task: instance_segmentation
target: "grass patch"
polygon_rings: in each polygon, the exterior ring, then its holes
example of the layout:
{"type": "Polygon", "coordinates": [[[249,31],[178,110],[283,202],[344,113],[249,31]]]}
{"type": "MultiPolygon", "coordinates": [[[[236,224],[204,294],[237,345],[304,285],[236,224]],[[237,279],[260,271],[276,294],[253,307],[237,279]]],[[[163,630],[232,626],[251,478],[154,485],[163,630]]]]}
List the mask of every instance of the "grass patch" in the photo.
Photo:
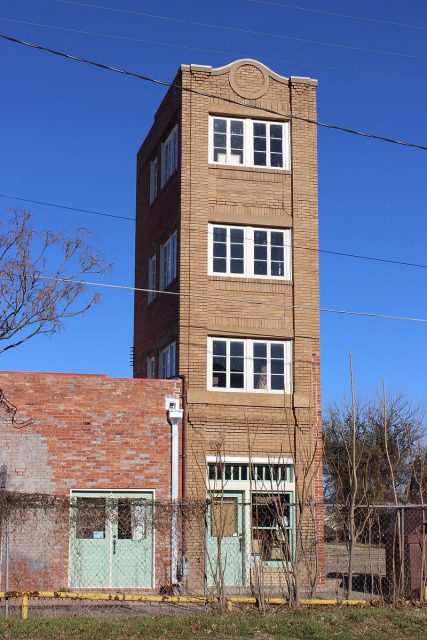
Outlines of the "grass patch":
{"type": "Polygon", "coordinates": [[[208,614],[193,616],[159,617],[145,617],[122,619],[97,618],[93,617],[34,618],[24,622],[17,620],[0,620],[0,637],[6,640],[138,640],[144,639],[179,640],[239,640],[250,638],[261,640],[273,640],[281,638],[289,640],[362,640],[427,639],[427,609],[368,608],[352,609],[342,607],[332,609],[318,608],[273,612],[263,615],[250,611],[224,615],[208,614]]]}

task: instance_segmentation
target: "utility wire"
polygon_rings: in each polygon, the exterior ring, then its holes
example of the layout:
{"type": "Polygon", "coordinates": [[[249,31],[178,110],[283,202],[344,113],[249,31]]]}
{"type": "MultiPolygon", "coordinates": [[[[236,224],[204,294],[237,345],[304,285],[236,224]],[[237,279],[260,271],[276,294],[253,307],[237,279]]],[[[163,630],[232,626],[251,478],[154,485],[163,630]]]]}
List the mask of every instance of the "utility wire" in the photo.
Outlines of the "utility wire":
{"type": "Polygon", "coordinates": [[[7,194],[0,194],[0,197],[19,201],[23,202],[27,202],[35,204],[57,208],[70,211],[81,212],[89,214],[118,219],[127,220],[135,222],[135,218],[131,217],[124,216],[103,212],[93,210],[74,207],[66,205],[35,200],[11,195],[7,194]]]}
{"type": "MultiPolygon", "coordinates": [[[[74,33],[85,35],[132,42],[155,46],[159,46],[219,55],[230,56],[234,56],[242,58],[246,57],[245,53],[226,50],[210,49],[162,41],[139,38],[108,33],[90,31],[55,25],[46,24],[12,18],[0,17],[1,21],[9,22],[74,33]]],[[[427,78],[423,78],[411,76],[378,73],[349,68],[315,64],[277,58],[263,56],[263,60],[270,62],[327,70],[340,73],[350,73],[361,75],[394,80],[402,80],[420,83],[427,83],[427,78]]]]}
{"type": "Polygon", "coordinates": [[[269,0],[246,0],[249,2],[258,4],[269,5],[282,8],[324,15],[341,18],[374,23],[396,27],[406,28],[418,30],[427,31],[427,27],[417,25],[381,19],[377,19],[369,17],[350,14],[346,14],[330,11],[294,5],[293,4],[276,2],[269,0]]]}
{"type": "Polygon", "coordinates": [[[237,27],[208,23],[144,12],[134,11],[87,3],[79,2],[75,2],[72,0],[55,0],[56,2],[89,8],[99,9],[124,14],[149,18],[181,24],[186,24],[194,26],[225,31],[243,33],[250,35],[256,35],[271,38],[281,39],[318,45],[350,50],[365,53],[386,55],[414,59],[427,60],[427,56],[422,56],[406,53],[386,50],[365,48],[347,44],[316,40],[281,34],[276,33],[259,31],[237,27]]]}
{"type": "MultiPolygon", "coordinates": [[[[193,93],[200,96],[222,101],[242,107],[247,107],[246,104],[234,99],[198,90],[190,87],[186,87],[173,83],[152,78],[146,75],[115,67],[70,54],[38,44],[32,43],[4,34],[0,34],[0,38],[8,41],[45,52],[68,59],[87,64],[109,71],[132,77],[161,86],[171,87],[183,92],[193,93]]],[[[301,116],[287,114],[270,108],[257,106],[251,106],[252,109],[293,120],[301,121],[332,130],[336,130],[366,138],[373,139],[402,146],[419,149],[427,152],[427,146],[365,132],[301,116]]]]}
{"type": "MultiPolygon", "coordinates": [[[[224,297],[218,296],[211,296],[203,294],[187,293],[160,290],[154,289],[135,287],[124,285],[117,285],[109,283],[100,283],[70,278],[57,278],[39,275],[40,279],[58,282],[68,282],[76,284],[121,290],[146,293],[150,292],[162,295],[169,295],[177,297],[194,298],[224,302],[224,297]]],[[[427,323],[427,318],[414,317],[391,314],[385,314],[369,312],[307,306],[305,305],[284,305],[271,303],[267,306],[270,308],[291,309],[295,309],[327,313],[385,319],[389,319],[422,323],[427,323]]],[[[227,298],[227,302],[234,302],[240,305],[244,304],[261,305],[265,306],[265,301],[261,300],[252,300],[227,298]]]]}
{"type": "MultiPolygon", "coordinates": [[[[381,257],[337,251],[299,245],[292,244],[290,245],[282,245],[286,248],[305,250],[315,252],[357,259],[411,267],[422,268],[427,268],[427,264],[421,263],[417,263],[395,259],[389,259],[381,257]]],[[[94,215],[130,221],[136,223],[135,217],[122,216],[109,213],[75,207],[14,196],[7,194],[0,193],[1,198],[11,199],[19,201],[28,202],[51,207],[58,208],[69,211],[81,212],[94,215]]],[[[191,235],[198,234],[204,238],[214,233],[210,232],[200,232],[193,230],[191,235]]],[[[218,223],[220,226],[222,223],[218,223]]]]}

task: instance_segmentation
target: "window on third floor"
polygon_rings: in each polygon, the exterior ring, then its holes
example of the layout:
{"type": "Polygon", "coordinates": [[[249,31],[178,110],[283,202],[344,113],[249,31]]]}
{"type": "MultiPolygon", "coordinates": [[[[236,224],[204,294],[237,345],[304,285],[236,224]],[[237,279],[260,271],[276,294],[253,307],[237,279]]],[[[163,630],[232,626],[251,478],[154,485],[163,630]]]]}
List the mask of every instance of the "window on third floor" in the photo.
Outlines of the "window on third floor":
{"type": "Polygon", "coordinates": [[[276,122],[215,116],[209,116],[209,162],[218,164],[237,165],[260,168],[285,169],[290,169],[290,143],[289,122],[276,122]]]}
{"type": "Polygon", "coordinates": [[[239,277],[264,278],[291,280],[291,229],[285,229],[249,227],[210,224],[208,229],[209,237],[209,274],[214,275],[239,277]]]}
{"type": "Polygon", "coordinates": [[[160,289],[164,290],[176,277],[177,273],[177,233],[176,230],[160,248],[160,289]]]}

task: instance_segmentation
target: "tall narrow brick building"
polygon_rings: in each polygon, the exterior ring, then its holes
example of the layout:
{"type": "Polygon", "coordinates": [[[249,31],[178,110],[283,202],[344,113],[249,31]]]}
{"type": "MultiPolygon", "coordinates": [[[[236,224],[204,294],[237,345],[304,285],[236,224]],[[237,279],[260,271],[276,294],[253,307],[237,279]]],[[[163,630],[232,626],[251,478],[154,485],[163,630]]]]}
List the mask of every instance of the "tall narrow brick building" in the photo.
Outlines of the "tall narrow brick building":
{"type": "MultiPolygon", "coordinates": [[[[207,529],[207,545],[214,545],[218,534],[214,509],[228,507],[221,521],[228,557],[223,580],[229,586],[248,586],[254,562],[261,558],[273,574],[283,556],[283,537],[288,541],[287,555],[295,552],[298,512],[292,505],[302,496],[316,503],[315,526],[305,525],[322,573],[322,505],[320,420],[317,150],[316,127],[306,119],[316,120],[316,81],[306,77],[281,77],[260,62],[242,59],[220,68],[183,64],[156,114],[153,125],[138,153],[135,287],[145,290],[135,294],[134,355],[134,377],[184,377],[186,411],[181,453],[184,469],[181,496],[212,500],[207,529]]],[[[183,554],[188,558],[190,577],[196,562],[190,548],[198,543],[190,537],[183,541],[183,554]]],[[[206,564],[204,571],[207,582],[213,579],[206,564]]]]}

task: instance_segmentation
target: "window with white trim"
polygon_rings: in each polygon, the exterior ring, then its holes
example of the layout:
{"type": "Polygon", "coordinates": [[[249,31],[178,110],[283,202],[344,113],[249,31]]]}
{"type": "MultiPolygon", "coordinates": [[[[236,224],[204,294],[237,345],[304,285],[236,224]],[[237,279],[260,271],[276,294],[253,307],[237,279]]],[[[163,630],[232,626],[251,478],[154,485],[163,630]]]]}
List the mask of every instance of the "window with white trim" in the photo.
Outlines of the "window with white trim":
{"type": "Polygon", "coordinates": [[[156,288],[157,290],[156,281],[156,254],[148,259],[148,303],[151,303],[156,297],[156,288]]]}
{"type": "Polygon", "coordinates": [[[273,340],[208,337],[208,388],[212,390],[281,393],[291,393],[292,385],[292,340],[279,341],[273,340]]]}
{"type": "Polygon", "coordinates": [[[160,250],[160,287],[163,291],[176,277],[177,269],[177,235],[176,230],[170,237],[165,244],[161,245],[160,250]]]}
{"type": "Polygon", "coordinates": [[[291,280],[292,275],[291,244],[291,229],[244,227],[225,225],[209,224],[208,230],[209,236],[209,275],[215,275],[272,278],[291,280]]]}
{"type": "Polygon", "coordinates": [[[158,162],[157,157],[150,162],[150,184],[149,199],[150,205],[157,196],[158,188],[158,162]]]}
{"type": "Polygon", "coordinates": [[[155,355],[151,355],[147,357],[147,378],[151,378],[149,379],[155,378],[155,355]]]}
{"type": "Polygon", "coordinates": [[[277,122],[216,116],[209,116],[209,162],[213,163],[290,170],[290,127],[289,122],[277,122]]]}
{"type": "Polygon", "coordinates": [[[176,376],[176,342],[174,341],[168,345],[160,351],[159,364],[159,377],[165,379],[176,376]]]}
{"type": "Polygon", "coordinates": [[[162,188],[176,170],[178,166],[179,149],[178,148],[178,125],[176,125],[165,141],[161,146],[161,185],[162,188]]]}

